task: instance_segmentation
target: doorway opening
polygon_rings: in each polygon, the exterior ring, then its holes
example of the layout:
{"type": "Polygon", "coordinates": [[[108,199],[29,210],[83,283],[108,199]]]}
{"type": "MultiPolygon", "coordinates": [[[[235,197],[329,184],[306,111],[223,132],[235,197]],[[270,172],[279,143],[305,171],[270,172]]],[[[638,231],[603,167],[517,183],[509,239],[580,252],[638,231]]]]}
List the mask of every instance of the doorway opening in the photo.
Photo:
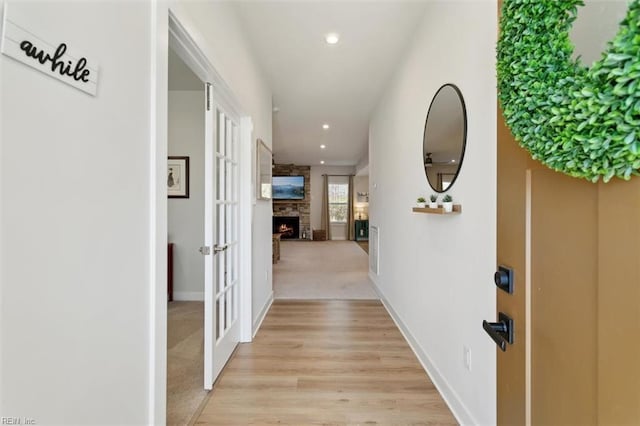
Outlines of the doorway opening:
{"type": "Polygon", "coordinates": [[[205,272],[204,257],[198,250],[202,243],[205,232],[204,204],[205,200],[205,83],[189,67],[170,46],[168,58],[168,124],[167,128],[168,160],[167,185],[169,197],[167,209],[168,243],[168,273],[167,346],[167,424],[187,424],[208,393],[203,388],[204,362],[204,300],[205,272]]]}
{"type": "Polygon", "coordinates": [[[160,338],[166,332],[166,345],[157,345],[155,355],[161,371],[155,385],[157,418],[166,417],[167,423],[186,424],[197,415],[214,383],[239,342],[250,342],[252,338],[251,283],[251,211],[252,207],[251,162],[252,120],[243,114],[239,102],[203,52],[208,50],[197,44],[172,10],[168,10],[168,44],[159,43],[158,52],[166,58],[166,67],[159,65],[157,72],[157,81],[167,81],[166,87],[158,86],[158,124],[157,169],[162,170],[155,181],[157,197],[169,198],[165,210],[160,202],[156,213],[160,224],[168,225],[156,227],[156,241],[167,240],[169,259],[159,255],[156,259],[156,269],[169,269],[173,289],[161,301],[166,283],[161,281],[156,288],[157,313],[167,313],[166,321],[159,317],[156,326],[160,338]],[[166,146],[162,138],[164,124],[167,131],[166,146]],[[166,98],[166,108],[161,104],[166,98]]]}

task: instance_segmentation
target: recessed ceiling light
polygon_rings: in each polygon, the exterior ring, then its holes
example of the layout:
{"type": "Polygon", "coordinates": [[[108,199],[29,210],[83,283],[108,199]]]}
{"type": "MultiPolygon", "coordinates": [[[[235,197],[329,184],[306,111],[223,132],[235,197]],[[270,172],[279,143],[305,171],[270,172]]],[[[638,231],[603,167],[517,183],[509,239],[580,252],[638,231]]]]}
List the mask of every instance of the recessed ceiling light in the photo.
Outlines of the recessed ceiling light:
{"type": "Polygon", "coordinates": [[[453,159],[452,158],[451,163],[455,163],[456,161],[457,160],[453,159]]]}
{"type": "Polygon", "coordinates": [[[330,33],[325,36],[325,39],[327,43],[332,45],[338,43],[339,39],[339,35],[336,33],[330,33]]]}
{"type": "Polygon", "coordinates": [[[321,149],[325,149],[326,147],[327,146],[323,144],[321,145],[320,146],[321,149]]]}
{"type": "Polygon", "coordinates": [[[326,161],[322,160],[321,159],[320,164],[325,164],[325,162],[326,161]]]}
{"type": "Polygon", "coordinates": [[[323,124],[322,128],[326,130],[329,129],[330,125],[329,127],[329,124],[323,124]]]}

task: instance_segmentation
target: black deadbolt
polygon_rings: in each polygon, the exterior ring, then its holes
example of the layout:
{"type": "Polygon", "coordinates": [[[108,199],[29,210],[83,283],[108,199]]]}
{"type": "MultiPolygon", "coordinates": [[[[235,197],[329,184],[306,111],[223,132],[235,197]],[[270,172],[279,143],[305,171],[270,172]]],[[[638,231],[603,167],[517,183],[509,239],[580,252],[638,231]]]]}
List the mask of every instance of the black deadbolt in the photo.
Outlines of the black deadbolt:
{"type": "Polygon", "coordinates": [[[514,293],[513,292],[513,270],[508,267],[500,265],[494,275],[494,281],[497,287],[502,290],[510,294],[514,293]]]}

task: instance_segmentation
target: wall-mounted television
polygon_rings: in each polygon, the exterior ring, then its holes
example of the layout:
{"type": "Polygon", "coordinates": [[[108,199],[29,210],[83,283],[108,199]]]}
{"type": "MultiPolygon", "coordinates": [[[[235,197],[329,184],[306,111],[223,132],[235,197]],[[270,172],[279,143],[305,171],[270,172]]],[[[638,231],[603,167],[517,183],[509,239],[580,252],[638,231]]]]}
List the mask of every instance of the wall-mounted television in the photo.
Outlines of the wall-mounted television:
{"type": "Polygon", "coordinates": [[[304,183],[304,176],[273,176],[272,185],[272,196],[274,200],[302,200],[305,198],[304,183]]]}

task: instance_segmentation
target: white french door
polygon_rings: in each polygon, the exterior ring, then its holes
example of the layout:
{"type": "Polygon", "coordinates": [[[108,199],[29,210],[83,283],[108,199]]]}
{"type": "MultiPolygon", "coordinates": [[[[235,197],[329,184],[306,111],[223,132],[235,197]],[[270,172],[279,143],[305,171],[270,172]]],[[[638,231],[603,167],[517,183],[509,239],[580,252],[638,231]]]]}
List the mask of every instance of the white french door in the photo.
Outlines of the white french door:
{"type": "Polygon", "coordinates": [[[215,102],[211,85],[207,83],[207,123],[205,157],[205,213],[207,220],[205,226],[205,245],[213,248],[205,263],[205,346],[204,350],[205,362],[204,377],[206,389],[211,389],[217,377],[233,352],[240,339],[239,302],[239,145],[240,134],[239,120],[229,115],[219,103],[215,102]]]}

